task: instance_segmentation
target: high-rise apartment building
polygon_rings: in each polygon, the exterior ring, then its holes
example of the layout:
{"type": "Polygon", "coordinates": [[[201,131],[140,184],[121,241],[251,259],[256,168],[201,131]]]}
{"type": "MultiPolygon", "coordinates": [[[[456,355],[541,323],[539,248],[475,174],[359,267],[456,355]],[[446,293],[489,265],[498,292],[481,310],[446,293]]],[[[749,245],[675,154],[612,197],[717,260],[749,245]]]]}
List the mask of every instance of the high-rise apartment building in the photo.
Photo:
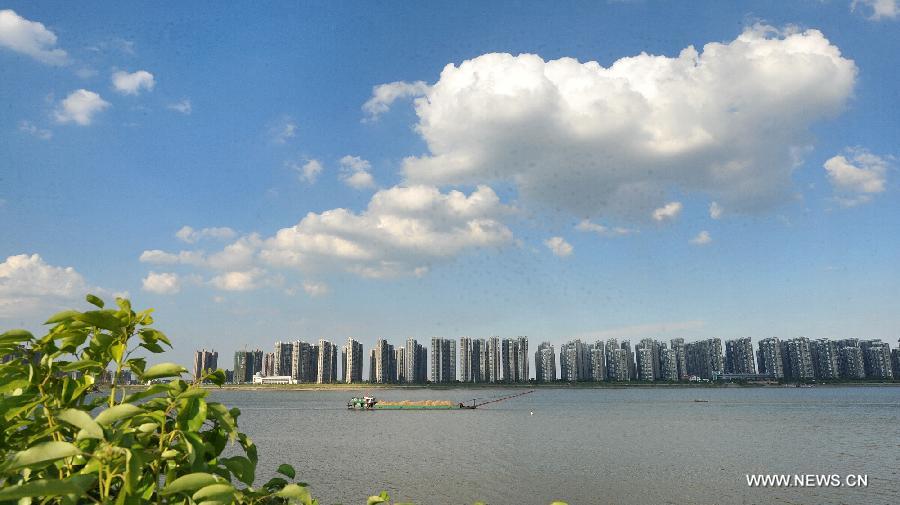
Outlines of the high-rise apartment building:
{"type": "Polygon", "coordinates": [[[606,380],[607,373],[606,368],[606,359],[605,346],[602,341],[598,340],[591,347],[590,356],[591,354],[591,367],[592,365],[591,376],[594,381],[602,381],[606,380]]]}
{"type": "Polygon", "coordinates": [[[363,378],[363,347],[361,343],[349,336],[347,342],[342,348],[341,358],[341,374],[342,382],[351,383],[362,382],[363,378]]]}
{"type": "Polygon", "coordinates": [[[396,353],[393,345],[389,344],[385,339],[378,339],[374,349],[374,375],[373,382],[382,384],[395,382],[397,379],[397,370],[396,353]]]}
{"type": "Polygon", "coordinates": [[[431,344],[431,371],[430,380],[434,383],[448,383],[456,381],[456,340],[434,337],[433,336],[431,344]]]}
{"type": "Polygon", "coordinates": [[[847,345],[840,348],[839,354],[840,360],[841,378],[853,380],[862,379],[866,377],[864,365],[863,353],[860,347],[851,345],[847,345]]]}
{"type": "Polygon", "coordinates": [[[377,383],[376,369],[377,365],[376,356],[376,349],[372,348],[369,352],[369,368],[368,383],[377,383]]]}
{"type": "Polygon", "coordinates": [[[760,340],[758,344],[757,362],[759,373],[771,376],[777,379],[782,379],[784,376],[783,361],[781,355],[781,343],[778,338],[774,337],[760,340]]]}
{"type": "Polygon", "coordinates": [[[484,361],[485,365],[482,369],[484,382],[493,383],[502,381],[501,370],[501,366],[502,354],[500,350],[501,341],[499,337],[494,337],[487,338],[482,347],[484,355],[486,359],[484,361]]]}
{"type": "Polygon", "coordinates": [[[404,382],[411,383],[425,383],[427,375],[427,350],[414,339],[408,338],[404,350],[404,361],[403,365],[404,373],[404,382]]]}
{"type": "Polygon", "coordinates": [[[675,338],[670,340],[670,345],[672,350],[675,351],[675,357],[678,380],[683,380],[688,377],[686,363],[686,356],[685,343],[683,338],[675,338]]]}
{"type": "Polygon", "coordinates": [[[274,350],[274,354],[273,375],[278,376],[283,376],[292,375],[292,359],[293,345],[289,342],[283,342],[279,341],[275,343],[274,350]]]}
{"type": "Polygon", "coordinates": [[[194,378],[198,379],[203,375],[218,368],[218,354],[215,350],[209,351],[203,349],[195,351],[194,356],[194,378]]]}
{"type": "Polygon", "coordinates": [[[746,337],[726,341],[725,354],[724,372],[734,374],[756,374],[756,369],[752,342],[750,338],[746,337]]]}
{"type": "Polygon", "coordinates": [[[317,346],[318,350],[317,371],[316,383],[333,383],[337,381],[338,355],[337,346],[329,341],[324,339],[320,339],[317,346]]]}
{"type": "Polygon", "coordinates": [[[781,355],[783,364],[784,378],[792,380],[804,380],[815,378],[809,339],[805,337],[800,337],[781,342],[781,355]]]}
{"type": "Polygon", "coordinates": [[[838,379],[840,377],[839,354],[836,343],[827,339],[819,339],[810,342],[810,348],[814,374],[817,379],[828,380],[838,379]]]}
{"type": "Polygon", "coordinates": [[[724,370],[724,362],[722,350],[722,340],[718,337],[685,344],[686,358],[686,364],[689,375],[693,375],[705,379],[712,379],[715,373],[722,373],[724,370]]]}
{"type": "Polygon", "coordinates": [[[678,370],[678,357],[675,349],[668,349],[663,347],[660,351],[660,380],[667,381],[680,381],[680,376],[678,370]]]}
{"type": "Polygon", "coordinates": [[[891,361],[891,351],[888,343],[877,339],[873,340],[861,340],[859,344],[862,351],[865,373],[867,378],[876,379],[892,379],[894,376],[891,361]]]}
{"type": "Polygon", "coordinates": [[[253,375],[258,372],[262,372],[262,350],[250,351],[236,351],[234,354],[234,362],[233,377],[232,381],[235,383],[248,383],[252,382],[253,375]]]}
{"type": "Polygon", "coordinates": [[[268,353],[264,353],[263,358],[263,367],[261,375],[265,377],[274,376],[274,352],[270,352],[268,353]]]}
{"type": "Polygon", "coordinates": [[[554,347],[548,342],[542,342],[538,347],[535,353],[535,378],[537,382],[552,382],[556,380],[556,360],[554,347]]]}
{"type": "MultiPolygon", "coordinates": [[[[282,375],[289,375],[298,382],[306,382],[308,383],[317,382],[318,378],[318,363],[319,359],[318,352],[319,347],[303,341],[298,340],[289,345],[292,347],[288,356],[291,365],[285,369],[287,373],[282,375]]],[[[276,359],[276,363],[280,360],[276,359]]]]}
{"type": "Polygon", "coordinates": [[[594,380],[593,351],[593,346],[583,343],[580,339],[576,339],[563,344],[560,348],[560,379],[570,382],[587,381],[594,380]]]}
{"type": "Polygon", "coordinates": [[[501,356],[503,380],[506,382],[527,382],[529,378],[528,354],[527,348],[528,346],[527,337],[518,337],[514,339],[503,339],[501,343],[501,356]]]}

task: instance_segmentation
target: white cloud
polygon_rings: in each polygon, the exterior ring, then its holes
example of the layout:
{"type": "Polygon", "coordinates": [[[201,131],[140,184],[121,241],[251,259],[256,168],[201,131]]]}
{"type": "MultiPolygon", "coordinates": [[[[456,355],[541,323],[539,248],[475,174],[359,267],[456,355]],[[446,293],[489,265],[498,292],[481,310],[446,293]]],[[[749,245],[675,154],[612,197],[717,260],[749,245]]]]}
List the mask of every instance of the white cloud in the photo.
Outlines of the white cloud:
{"type": "Polygon", "coordinates": [[[177,231],[175,236],[182,241],[188,243],[195,243],[200,240],[208,238],[223,240],[233,239],[237,234],[233,229],[226,227],[213,227],[196,230],[191,227],[186,225],[177,231]]]}
{"type": "Polygon", "coordinates": [[[259,282],[265,271],[258,269],[252,269],[245,271],[230,271],[213,277],[210,282],[213,286],[219,289],[229,291],[245,291],[257,289],[260,285],[259,282]]]}
{"type": "Polygon", "coordinates": [[[566,257],[571,255],[573,251],[573,246],[567,242],[564,238],[557,236],[548,239],[544,241],[545,246],[553,252],[553,254],[559,257],[566,257]]]}
{"type": "Polygon", "coordinates": [[[673,220],[678,217],[683,207],[681,203],[676,201],[667,203],[663,206],[652,211],[652,216],[653,220],[660,222],[669,220],[673,220]]]}
{"type": "Polygon", "coordinates": [[[158,273],[151,271],[142,281],[142,290],[158,294],[175,294],[179,292],[181,288],[181,280],[177,273],[158,273]]]}
{"type": "Polygon", "coordinates": [[[188,99],[182,99],[184,100],[167,105],[167,108],[185,115],[190,115],[192,112],[192,102],[188,99]]]}
{"type": "Polygon", "coordinates": [[[28,20],[18,15],[15,11],[8,9],[0,10],[0,45],[12,50],[29,56],[43,63],[53,65],[63,65],[68,63],[68,56],[66,51],[56,47],[57,37],[54,33],[46,28],[42,23],[28,20]]]}
{"type": "Polygon", "coordinates": [[[323,166],[319,160],[314,159],[310,159],[301,165],[297,163],[291,162],[287,163],[288,167],[296,171],[300,180],[312,185],[316,182],[319,175],[323,171],[323,166]]]}
{"type": "Polygon", "coordinates": [[[706,245],[711,243],[712,239],[708,231],[704,230],[698,233],[695,237],[690,240],[690,243],[696,245],[706,245]]]}
{"type": "Polygon", "coordinates": [[[836,194],[835,199],[843,206],[853,206],[870,201],[873,195],[883,192],[885,188],[888,163],[884,158],[874,155],[863,149],[847,149],[847,156],[837,155],[827,160],[824,164],[829,180],[836,194]]]}
{"type": "Polygon", "coordinates": [[[372,97],[362,106],[363,111],[368,115],[363,121],[374,121],[378,119],[380,115],[388,111],[393,102],[398,99],[410,97],[418,97],[426,94],[428,90],[428,85],[422,81],[418,81],[411,83],[400,81],[378,85],[373,87],[372,97]]]}
{"type": "Polygon", "coordinates": [[[327,295],[331,291],[328,285],[320,282],[304,281],[303,286],[304,291],[311,297],[319,297],[327,295]]]}
{"type": "Polygon", "coordinates": [[[139,258],[140,262],[155,264],[181,264],[199,266],[204,266],[206,263],[206,257],[202,251],[182,251],[177,254],[170,253],[156,249],[143,251],[139,258]]]}
{"type": "Polygon", "coordinates": [[[286,116],[283,118],[276,124],[269,129],[269,135],[272,141],[277,144],[284,144],[296,136],[297,130],[297,125],[292,118],[286,116]]]}
{"type": "Polygon", "coordinates": [[[494,190],[486,186],[480,186],[468,196],[458,190],[442,194],[437,188],[426,186],[410,186],[379,190],[372,198],[366,210],[358,214],[340,207],[320,214],[309,213],[296,226],[281,229],[272,237],[264,240],[259,255],[269,265],[312,270],[333,267],[367,277],[379,278],[400,275],[424,275],[431,263],[450,259],[468,250],[502,246],[512,242],[512,232],[498,219],[512,210],[501,204],[494,190]]]}
{"type": "Polygon", "coordinates": [[[900,2],[897,0],[853,0],[851,4],[851,11],[855,11],[858,6],[862,5],[865,8],[859,9],[865,13],[868,13],[867,18],[874,21],[879,21],[885,19],[897,19],[900,14],[900,2]]]}
{"type": "Polygon", "coordinates": [[[138,95],[142,90],[151,91],[155,85],[155,80],[153,74],[145,70],[139,70],[132,73],[124,71],[117,71],[112,74],[111,79],[114,87],[117,92],[128,95],[138,95]]]}
{"type": "Polygon", "coordinates": [[[576,230],[584,232],[591,232],[606,237],[612,237],[629,235],[637,232],[637,230],[623,227],[615,227],[611,228],[591,221],[587,219],[584,219],[575,226],[576,230]]]}
{"type": "Polygon", "coordinates": [[[24,120],[19,123],[19,130],[29,134],[38,138],[42,140],[48,140],[52,138],[52,131],[38,127],[29,121],[24,120]]]}
{"type": "Polygon", "coordinates": [[[375,182],[370,172],[371,166],[370,162],[357,156],[346,155],[339,160],[341,168],[340,179],[348,186],[355,189],[369,189],[375,187],[375,182]]]}
{"type": "Polygon", "coordinates": [[[63,123],[74,122],[83,126],[90,125],[93,119],[94,115],[102,111],[111,105],[101,98],[97,93],[83,89],[79,89],[69,94],[58,106],[55,112],[56,122],[63,123]]]}
{"type": "Polygon", "coordinates": [[[444,184],[482,184],[496,181],[515,185],[523,202],[567,210],[581,216],[608,214],[645,218],[664,201],[662,196],[673,192],[698,193],[715,198],[733,213],[767,209],[790,200],[796,158],[811,142],[809,126],[842,110],[853,91],[858,68],[817,30],[779,32],[769,27],[753,26],[728,43],[708,43],[699,51],[690,46],[673,57],[642,54],[617,60],[608,69],[595,62],[583,63],[569,57],[547,62],[535,55],[486,54],[443,69],[439,78],[414,105],[418,119],[416,130],[427,143],[429,155],[406,158],[402,168],[409,183],[444,184]]]}
{"type": "Polygon", "coordinates": [[[37,254],[22,254],[7,257],[0,265],[0,317],[14,317],[35,312],[46,307],[55,307],[65,301],[70,301],[85,294],[89,289],[83,277],[73,267],[60,267],[49,265],[37,254]]]}
{"type": "Polygon", "coordinates": [[[709,214],[711,218],[717,220],[721,218],[723,213],[723,209],[716,201],[710,203],[709,210],[709,214]]]}

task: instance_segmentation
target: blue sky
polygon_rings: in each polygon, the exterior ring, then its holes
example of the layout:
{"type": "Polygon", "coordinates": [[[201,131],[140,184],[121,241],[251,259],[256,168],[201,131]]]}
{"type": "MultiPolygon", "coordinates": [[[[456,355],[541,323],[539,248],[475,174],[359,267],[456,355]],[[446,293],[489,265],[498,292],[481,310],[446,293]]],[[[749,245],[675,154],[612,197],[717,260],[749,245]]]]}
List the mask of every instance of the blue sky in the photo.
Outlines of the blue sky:
{"type": "Polygon", "coordinates": [[[82,292],[127,293],[138,307],[156,307],[158,324],[176,343],[174,358],[186,363],[193,348],[214,348],[226,356],[245,346],[270,349],[274,340],[358,337],[367,347],[378,338],[528,335],[533,343],[573,338],[859,336],[896,340],[898,331],[900,212],[897,196],[900,21],[896,2],[799,1],[734,3],[580,2],[465,2],[442,6],[399,2],[285,5],[158,4],[78,6],[68,2],[8,2],[0,5],[0,246],[0,325],[38,329],[43,317],[62,307],[83,307],[82,292]]]}

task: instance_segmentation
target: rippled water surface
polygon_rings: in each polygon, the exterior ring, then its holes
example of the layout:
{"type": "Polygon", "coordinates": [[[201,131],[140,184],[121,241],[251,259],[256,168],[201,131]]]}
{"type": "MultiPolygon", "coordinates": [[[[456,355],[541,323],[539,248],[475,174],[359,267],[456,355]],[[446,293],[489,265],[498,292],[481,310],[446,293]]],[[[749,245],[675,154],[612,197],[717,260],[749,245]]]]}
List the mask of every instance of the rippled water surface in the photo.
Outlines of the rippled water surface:
{"type": "MultiPolygon", "coordinates": [[[[900,387],[820,387],[816,388],[702,389],[539,389],[535,393],[471,411],[347,411],[346,399],[366,391],[217,391],[212,397],[242,410],[240,426],[260,446],[259,480],[268,479],[279,462],[290,462],[322,503],[364,503],[367,496],[387,489],[393,498],[423,504],[471,503],[479,499],[494,504],[546,504],[557,498],[573,504],[628,504],[819,503],[900,504],[900,387]],[[868,474],[868,488],[748,488],[744,475],[750,473],[821,474],[868,474]]],[[[394,390],[369,391],[382,400],[425,399],[461,401],[509,393],[503,390],[394,390]]]]}

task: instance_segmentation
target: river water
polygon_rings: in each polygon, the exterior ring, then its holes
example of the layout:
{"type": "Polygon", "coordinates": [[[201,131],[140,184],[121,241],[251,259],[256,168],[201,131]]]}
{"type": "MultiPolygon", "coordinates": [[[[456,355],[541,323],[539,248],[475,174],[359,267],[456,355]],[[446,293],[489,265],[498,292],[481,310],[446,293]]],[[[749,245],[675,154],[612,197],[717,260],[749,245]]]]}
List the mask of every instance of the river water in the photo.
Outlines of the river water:
{"type": "Polygon", "coordinates": [[[479,500],[492,504],[547,504],[556,499],[573,504],[736,504],[740,503],[853,504],[900,504],[900,387],[818,387],[814,388],[691,388],[539,389],[532,394],[469,411],[347,411],[345,405],[350,396],[368,394],[387,400],[424,399],[466,401],[522,391],[497,389],[310,391],[217,391],[211,398],[242,409],[239,425],[259,446],[258,480],[264,482],[281,462],[291,463],[321,503],[364,504],[366,496],[387,490],[395,500],[426,504],[472,503],[479,500]],[[746,474],[838,474],[843,487],[750,488],[746,474]],[[868,475],[868,487],[846,487],[847,474],[868,475]]]}

